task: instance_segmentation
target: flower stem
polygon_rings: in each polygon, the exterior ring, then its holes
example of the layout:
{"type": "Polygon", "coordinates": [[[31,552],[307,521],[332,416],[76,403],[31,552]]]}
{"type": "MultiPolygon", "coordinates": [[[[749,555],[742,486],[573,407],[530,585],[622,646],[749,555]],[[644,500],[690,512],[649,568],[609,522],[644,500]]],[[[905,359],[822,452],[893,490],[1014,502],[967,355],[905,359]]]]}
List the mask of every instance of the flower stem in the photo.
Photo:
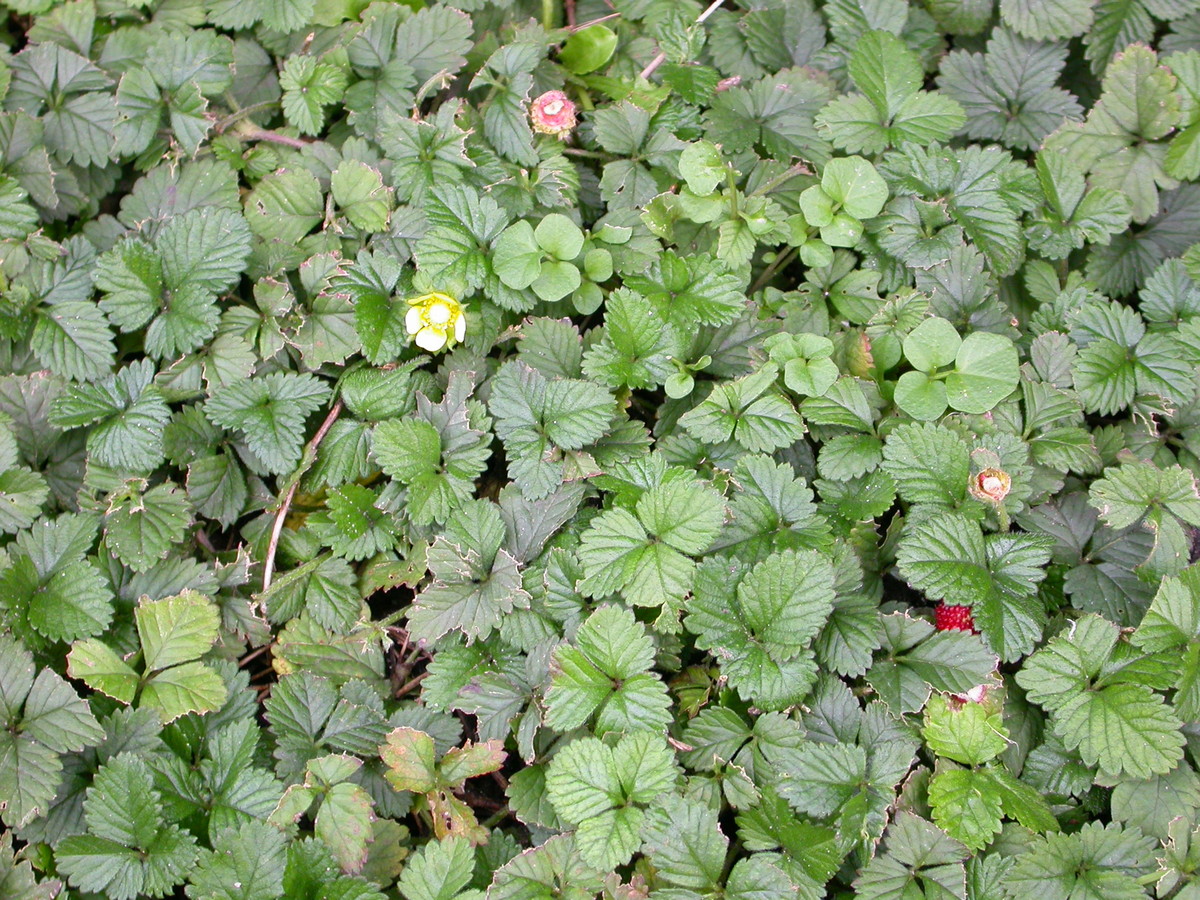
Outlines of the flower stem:
{"type": "MultiPolygon", "coordinates": [[[[648,79],[653,72],[666,60],[666,54],[661,52],[640,72],[640,77],[648,79]]],[[[704,10],[698,17],[695,24],[699,25],[706,21],[723,4],[724,0],[713,0],[709,7],[704,10]]]]}
{"type": "Polygon", "coordinates": [[[797,252],[797,247],[789,247],[777,255],[774,261],[768,265],[756,280],[749,293],[755,294],[766,285],[775,274],[792,260],[797,252]]]}

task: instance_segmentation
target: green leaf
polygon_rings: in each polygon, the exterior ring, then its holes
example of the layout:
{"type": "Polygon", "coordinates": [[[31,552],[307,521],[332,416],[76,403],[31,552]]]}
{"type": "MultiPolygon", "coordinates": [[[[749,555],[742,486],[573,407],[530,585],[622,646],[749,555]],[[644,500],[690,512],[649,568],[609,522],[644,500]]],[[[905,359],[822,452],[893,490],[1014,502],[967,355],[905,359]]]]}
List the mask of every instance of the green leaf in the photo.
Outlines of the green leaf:
{"type": "Polygon", "coordinates": [[[33,656],[12,636],[0,636],[0,717],[5,725],[0,737],[0,789],[7,802],[0,809],[0,817],[9,828],[23,827],[34,819],[47,813],[56,794],[63,769],[60,755],[99,743],[105,734],[93,717],[85,701],[78,696],[68,683],[49,669],[43,669],[35,675],[33,656]]]}
{"type": "MultiPolygon", "coordinates": [[[[1077,121],[1083,112],[1072,94],[1058,86],[1059,77],[1066,63],[1067,51],[1065,44],[1039,41],[1022,22],[1017,35],[1004,28],[994,29],[987,43],[986,54],[955,50],[942,61],[938,82],[940,90],[961,105],[966,115],[965,133],[975,140],[996,140],[1013,149],[1031,150],[1039,147],[1043,139],[1066,121],[1077,121]]],[[[1028,5],[1048,6],[1054,2],[1066,7],[1074,0],[1002,0],[1002,10],[1028,5]]],[[[1031,17],[1030,22],[1044,27],[1049,19],[1031,17]]],[[[1073,29],[1081,17],[1071,17],[1070,25],[1073,29]]],[[[1013,17],[1004,12],[1011,23],[1013,17]]]]}
{"type": "Polygon", "coordinates": [[[211,850],[202,852],[189,878],[186,895],[193,900],[272,900],[283,894],[283,878],[287,860],[286,846],[287,840],[283,832],[264,822],[250,820],[239,827],[225,829],[216,836],[211,850]]]}
{"type": "Polygon", "coordinates": [[[71,836],[59,844],[55,855],[59,870],[69,878],[71,884],[85,891],[101,892],[118,900],[131,900],[142,893],[165,894],[182,882],[198,855],[193,835],[164,820],[160,794],[156,791],[149,767],[138,757],[125,753],[115,757],[102,767],[85,795],[84,808],[88,832],[71,836]]]}
{"type": "Polygon", "coordinates": [[[1193,525],[1200,525],[1200,492],[1195,477],[1188,471],[1176,465],[1166,469],[1147,464],[1131,464],[1106,470],[1105,477],[1094,482],[1089,493],[1089,504],[1098,510],[1102,519],[1113,528],[1124,528],[1134,524],[1156,511],[1161,510],[1193,525]]]}
{"type": "Polygon", "coordinates": [[[698,196],[707,196],[713,193],[719,184],[724,181],[727,169],[718,147],[707,141],[700,141],[685,148],[680,157],[679,166],[681,174],[687,182],[689,189],[698,196]]]}
{"type": "Polygon", "coordinates": [[[923,372],[932,372],[953,362],[963,342],[952,324],[946,320],[938,317],[934,317],[923,321],[904,338],[903,347],[905,358],[917,369],[923,372]]]}
{"type": "Polygon", "coordinates": [[[879,213],[888,197],[887,185],[871,163],[860,157],[853,157],[831,159],[822,170],[821,185],[824,192],[848,214],[859,219],[868,219],[879,213]]]}
{"type": "Polygon", "coordinates": [[[284,169],[263,178],[255,189],[246,198],[246,217],[252,231],[260,237],[287,245],[295,244],[324,218],[324,202],[317,179],[305,171],[291,171],[284,169]]]}
{"type": "Polygon", "coordinates": [[[1170,189],[1178,184],[1164,172],[1166,145],[1153,142],[1169,133],[1178,115],[1178,98],[1174,92],[1175,76],[1158,64],[1157,54],[1147,47],[1134,45],[1118,55],[1104,73],[1101,96],[1083,123],[1067,123],[1046,139],[1046,149],[1067,154],[1090,175],[1093,185],[1125,192],[1131,202],[1133,220],[1142,224],[1159,210],[1159,188],[1170,189]]]}
{"type": "Polygon", "coordinates": [[[559,53],[559,59],[567,70],[577,75],[583,75],[600,69],[611,59],[618,43],[617,34],[603,25],[592,25],[573,32],[564,43],[559,53]]]}
{"type": "Polygon", "coordinates": [[[767,364],[759,371],[736,380],[716,383],[706,399],[680,418],[680,424],[696,438],[710,444],[718,444],[731,439],[750,452],[770,451],[792,444],[803,436],[805,429],[802,419],[788,400],[780,394],[775,384],[778,369],[772,364],[767,364]]]}
{"type": "Polygon", "coordinates": [[[884,31],[868,31],[854,44],[848,68],[855,85],[862,93],[838,98],[822,109],[817,122],[835,145],[851,153],[874,153],[910,141],[922,146],[949,138],[963,124],[964,116],[959,103],[935,93],[921,90],[923,76],[918,58],[896,36],[884,31]]]}
{"type": "Polygon", "coordinates": [[[130,483],[125,491],[113,498],[105,518],[106,539],[110,547],[120,560],[136,572],[146,571],[167,555],[172,545],[182,540],[191,518],[186,495],[168,482],[142,492],[144,484],[130,483]]]}
{"type": "Polygon", "coordinates": [[[200,595],[191,592],[141,605],[135,611],[135,619],[143,650],[143,661],[147,670],[156,671],[196,659],[205,653],[217,641],[219,620],[216,607],[200,595]]]}
{"type": "Polygon", "coordinates": [[[530,594],[523,588],[517,560],[502,546],[505,530],[497,505],[484,501],[470,501],[449,515],[445,533],[437,538],[427,552],[427,564],[434,578],[416,598],[409,614],[409,631],[431,642],[453,630],[463,631],[469,641],[487,637],[514,608],[526,608],[530,594]]]}
{"type": "Polygon", "coordinates": [[[95,383],[72,386],[54,401],[50,416],[51,423],[63,428],[91,426],[88,435],[88,451],[98,463],[123,471],[149,472],[163,461],[162,443],[165,424],[170,417],[170,411],[160,390],[153,385],[154,367],[148,360],[140,360],[95,383]]]}
{"type": "Polygon", "coordinates": [[[1085,762],[1115,774],[1128,773],[1137,779],[1170,772],[1182,756],[1183,737],[1180,722],[1160,695],[1141,683],[1101,682],[1089,691],[1086,686],[1103,671],[1118,641],[1118,629],[1098,616],[1087,616],[1052,640],[1030,658],[1016,678],[1031,700],[1051,710],[1053,727],[1069,750],[1078,748],[1085,762]]]}
{"type": "Polygon", "coordinates": [[[1076,36],[1087,32],[1093,21],[1092,0],[1001,0],[1000,13],[1004,21],[1025,37],[1041,40],[1053,40],[1076,36]]]}
{"type": "Polygon", "coordinates": [[[56,374],[79,381],[95,381],[110,372],[114,357],[113,336],[101,309],[92,303],[69,301],[39,310],[30,341],[31,348],[41,363],[56,374]]]}
{"type": "Polygon", "coordinates": [[[931,698],[925,709],[923,735],[928,747],[938,755],[967,766],[978,766],[998,756],[1008,746],[1008,736],[1000,710],[991,709],[978,702],[959,703],[939,694],[931,698]]]}
{"type": "Polygon", "coordinates": [[[520,362],[508,362],[493,378],[489,409],[495,419],[495,429],[508,451],[510,473],[526,497],[539,500],[563,482],[566,451],[578,451],[599,441],[609,432],[616,405],[610,393],[592,382],[576,379],[546,379],[540,373],[520,362]]]}
{"type": "Polygon", "coordinates": [[[1069,835],[1049,834],[1033,843],[1028,852],[1019,858],[1006,877],[1011,890],[1038,891],[1050,897],[1066,897],[1078,891],[1109,900],[1144,896],[1144,890],[1137,880],[1153,868],[1153,842],[1136,830],[1126,831],[1117,823],[1106,825],[1090,821],[1077,833],[1069,835]]]}
{"type": "Polygon", "coordinates": [[[971,850],[977,851],[986,847],[1001,830],[1002,806],[998,793],[986,772],[961,769],[951,769],[934,775],[929,785],[929,798],[934,820],[951,837],[960,841],[971,850]]]}
{"type": "Polygon", "coordinates": [[[165,724],[188,713],[216,711],[225,703],[229,692],[218,672],[197,660],[212,647],[218,636],[218,610],[209,598],[191,590],[155,601],[145,600],[134,610],[145,672],[140,676],[109,647],[96,639],[76,643],[69,656],[69,672],[94,688],[125,703],[130,703],[138,696],[138,705],[156,709],[165,724]]]}
{"type": "Polygon", "coordinates": [[[314,56],[294,55],[287,58],[279,79],[283,94],[282,107],[288,122],[305,134],[314,135],[320,133],[325,123],[325,107],[340,100],[349,81],[343,68],[321,62],[314,56]]]}
{"type": "Polygon", "coordinates": [[[533,227],[526,221],[520,220],[505,229],[496,240],[492,262],[495,273],[507,286],[520,290],[530,287],[540,275],[543,254],[542,249],[535,239],[533,227]]]}
{"type": "Polygon", "coordinates": [[[575,837],[583,860],[601,869],[609,869],[627,862],[640,845],[639,833],[645,818],[644,807],[671,788],[676,775],[672,754],[663,737],[652,733],[643,732],[623,736],[613,748],[592,737],[578,738],[561,749],[552,760],[547,778],[548,792],[557,814],[565,821],[575,826],[575,837]]]}
{"type": "Polygon", "coordinates": [[[464,12],[448,7],[434,7],[421,9],[401,22],[396,31],[394,54],[413,68],[417,83],[422,83],[442,71],[453,75],[465,62],[465,55],[471,47],[472,22],[464,12]]]}
{"type": "Polygon", "coordinates": [[[1019,379],[1017,350],[1007,338],[988,332],[974,332],[965,338],[955,357],[955,369],[946,378],[947,399],[951,407],[967,413],[983,413],[989,411],[1014,390],[1019,379]]]}
{"type": "Polygon", "coordinates": [[[216,425],[240,431],[245,437],[248,445],[268,472],[278,474],[287,473],[300,460],[305,418],[322,405],[328,396],[330,390],[312,374],[274,372],[265,376],[234,383],[214,391],[204,406],[205,415],[216,425]]]}
{"type": "Polygon", "coordinates": [[[677,468],[659,485],[647,491],[637,503],[636,516],[623,509],[612,509],[597,517],[582,538],[579,557],[586,576],[578,588],[587,595],[599,598],[618,591],[632,604],[647,606],[659,606],[669,601],[674,607],[690,586],[695,564],[689,557],[706,549],[719,532],[725,514],[720,498],[677,468]]]}
{"type": "Polygon", "coordinates": [[[656,258],[644,275],[626,276],[625,285],[646,297],[667,324],[689,330],[699,325],[723,326],[735,320],[745,308],[742,280],[719,261],[708,256],[679,257],[670,251],[656,258]]]}
{"type": "Polygon", "coordinates": [[[642,852],[650,857],[659,875],[673,886],[699,892],[707,892],[719,889],[728,841],[719,829],[716,812],[697,801],[671,795],[664,803],[649,810],[642,828],[643,845],[642,852]]]}
{"type": "Polygon", "coordinates": [[[331,191],[335,202],[355,227],[370,232],[384,231],[388,224],[392,208],[392,189],[384,186],[382,176],[379,171],[358,160],[346,160],[341,163],[331,176],[331,191]]]}
{"type": "Polygon", "coordinates": [[[783,709],[805,697],[815,678],[817,672],[807,645],[816,637],[832,613],[834,572],[827,558],[813,551],[787,551],[769,556],[747,572],[738,570],[732,580],[728,565],[705,565],[697,578],[694,595],[688,607],[687,628],[698,636],[697,645],[721,661],[722,672],[743,698],[754,700],[768,709],[783,709]]]}
{"type": "Polygon", "coordinates": [[[599,735],[609,731],[626,732],[661,729],[668,723],[668,698],[665,686],[657,676],[649,673],[654,657],[654,644],[630,611],[604,605],[586,619],[577,632],[572,645],[562,645],[552,655],[550,687],[546,693],[546,725],[564,732],[580,727],[595,716],[595,730],[599,735]]]}
{"type": "Polygon", "coordinates": [[[930,823],[909,812],[900,811],[884,835],[886,853],[879,853],[863,868],[854,884],[859,896],[875,899],[906,896],[919,891],[922,897],[965,897],[965,873],[961,860],[967,856],[967,848],[930,823]]]}
{"type": "Polygon", "coordinates": [[[892,431],[884,445],[883,468],[895,479],[901,498],[913,503],[928,503],[946,507],[955,506],[966,494],[970,463],[970,448],[956,433],[934,425],[909,425],[900,425],[892,431]]]}
{"type": "Polygon", "coordinates": [[[471,881],[474,871],[475,858],[474,849],[467,840],[454,836],[443,840],[427,842],[409,859],[401,873],[398,883],[401,891],[408,900],[453,900],[471,881]]]}

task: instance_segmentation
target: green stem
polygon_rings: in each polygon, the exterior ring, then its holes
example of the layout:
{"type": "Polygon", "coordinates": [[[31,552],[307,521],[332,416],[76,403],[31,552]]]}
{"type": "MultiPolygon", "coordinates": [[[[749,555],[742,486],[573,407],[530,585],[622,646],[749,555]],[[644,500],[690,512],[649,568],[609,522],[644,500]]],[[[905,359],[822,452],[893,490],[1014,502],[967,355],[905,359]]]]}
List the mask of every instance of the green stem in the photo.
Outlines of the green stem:
{"type": "Polygon", "coordinates": [[[612,155],[602,151],[593,151],[577,148],[568,147],[563,149],[564,154],[572,156],[608,161],[613,159],[612,155]]]}
{"type": "Polygon", "coordinates": [[[214,130],[219,134],[231,125],[251,115],[279,105],[279,100],[266,100],[236,110],[216,123],[214,130]]]}
{"type": "Polygon", "coordinates": [[[767,284],[777,271],[782,268],[793,259],[798,251],[796,247],[789,247],[777,255],[774,261],[768,265],[756,280],[750,291],[751,295],[755,294],[767,284]]]}
{"type": "Polygon", "coordinates": [[[756,196],[768,193],[783,184],[801,175],[812,173],[803,163],[798,163],[791,166],[780,175],[770,180],[753,191],[750,196],[756,196]]]}
{"type": "Polygon", "coordinates": [[[736,220],[739,216],[739,207],[737,183],[733,167],[727,164],[726,167],[726,183],[728,191],[729,202],[731,217],[736,220]]]}
{"type": "Polygon", "coordinates": [[[546,31],[550,31],[554,29],[555,25],[557,6],[556,0],[542,0],[541,7],[541,20],[543,27],[546,31]]]}
{"type": "Polygon", "coordinates": [[[395,624],[407,615],[408,608],[395,611],[379,620],[375,623],[380,630],[385,629],[395,624]]]}

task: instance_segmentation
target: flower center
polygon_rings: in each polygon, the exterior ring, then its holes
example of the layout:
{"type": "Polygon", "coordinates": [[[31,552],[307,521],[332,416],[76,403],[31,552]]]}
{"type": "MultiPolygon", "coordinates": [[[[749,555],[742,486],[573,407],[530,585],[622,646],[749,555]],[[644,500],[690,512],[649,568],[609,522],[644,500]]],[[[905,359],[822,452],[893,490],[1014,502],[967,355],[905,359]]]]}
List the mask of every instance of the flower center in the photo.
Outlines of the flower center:
{"type": "Polygon", "coordinates": [[[563,110],[564,106],[563,101],[555,99],[547,103],[543,106],[543,113],[550,116],[556,116],[563,110]]]}
{"type": "Polygon", "coordinates": [[[983,479],[982,488],[987,494],[996,494],[1004,491],[1004,486],[1002,480],[995,476],[988,476],[983,479]]]}
{"type": "Polygon", "coordinates": [[[428,318],[432,325],[444,325],[448,323],[452,316],[452,311],[445,303],[437,302],[428,307],[428,318]]]}

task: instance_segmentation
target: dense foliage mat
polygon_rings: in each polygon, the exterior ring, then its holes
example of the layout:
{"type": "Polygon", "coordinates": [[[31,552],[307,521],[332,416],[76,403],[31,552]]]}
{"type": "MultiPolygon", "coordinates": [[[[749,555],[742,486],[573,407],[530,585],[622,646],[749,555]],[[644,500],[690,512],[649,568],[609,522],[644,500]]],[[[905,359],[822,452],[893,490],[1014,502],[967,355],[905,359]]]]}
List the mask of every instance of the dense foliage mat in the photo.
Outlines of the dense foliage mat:
{"type": "Polygon", "coordinates": [[[403,900],[816,900],[1129,900],[1200,896],[1200,95],[1200,0],[565,0],[4,0],[0,5],[0,836],[2,897],[403,900]]]}

